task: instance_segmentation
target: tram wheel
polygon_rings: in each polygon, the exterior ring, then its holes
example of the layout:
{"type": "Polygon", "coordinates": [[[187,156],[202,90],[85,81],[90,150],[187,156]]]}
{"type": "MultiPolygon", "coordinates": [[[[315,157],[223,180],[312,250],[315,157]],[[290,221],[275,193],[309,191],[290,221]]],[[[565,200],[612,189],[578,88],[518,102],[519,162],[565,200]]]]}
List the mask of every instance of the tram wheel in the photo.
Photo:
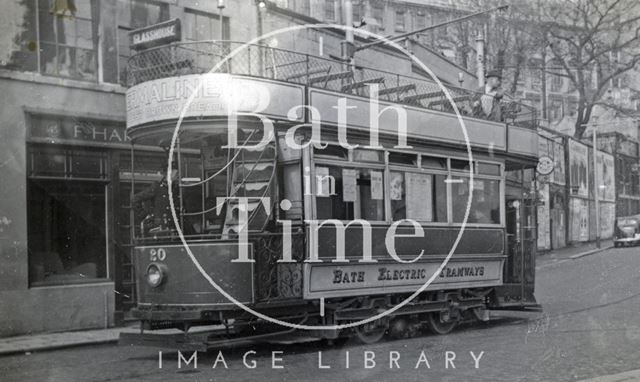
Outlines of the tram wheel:
{"type": "Polygon", "coordinates": [[[367,344],[373,344],[381,340],[384,336],[387,330],[387,321],[383,320],[375,320],[375,321],[360,325],[355,328],[355,332],[357,337],[362,343],[367,344]]]}
{"type": "Polygon", "coordinates": [[[455,327],[458,321],[452,320],[445,321],[442,313],[440,312],[433,312],[428,314],[426,324],[430,331],[436,334],[441,335],[447,334],[451,332],[455,327]]]}

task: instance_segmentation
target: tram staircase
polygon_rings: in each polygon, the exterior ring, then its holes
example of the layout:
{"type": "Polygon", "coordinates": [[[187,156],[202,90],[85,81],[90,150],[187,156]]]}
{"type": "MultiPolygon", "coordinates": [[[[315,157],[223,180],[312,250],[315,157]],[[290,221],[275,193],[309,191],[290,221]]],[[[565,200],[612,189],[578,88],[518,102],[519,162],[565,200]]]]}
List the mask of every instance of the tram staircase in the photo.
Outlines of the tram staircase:
{"type": "MultiPolygon", "coordinates": [[[[256,145],[261,141],[253,138],[257,130],[241,130],[246,136],[243,144],[232,153],[233,157],[229,179],[229,196],[237,198],[248,197],[248,233],[260,232],[264,230],[272,213],[274,205],[277,201],[277,191],[275,186],[277,162],[277,150],[275,137],[264,146],[257,149],[251,147],[256,145]]],[[[240,203],[236,200],[228,200],[226,207],[226,214],[222,231],[223,238],[237,234],[241,228],[239,220],[240,212],[240,203]]]]}

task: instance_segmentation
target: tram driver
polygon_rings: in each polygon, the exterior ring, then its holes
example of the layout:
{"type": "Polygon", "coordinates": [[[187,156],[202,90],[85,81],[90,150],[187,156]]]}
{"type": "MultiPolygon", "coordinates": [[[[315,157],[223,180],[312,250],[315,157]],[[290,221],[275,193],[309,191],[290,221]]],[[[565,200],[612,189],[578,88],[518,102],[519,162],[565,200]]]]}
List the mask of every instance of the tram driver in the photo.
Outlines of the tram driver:
{"type": "Polygon", "coordinates": [[[155,182],[148,188],[134,195],[133,200],[133,205],[137,208],[144,208],[143,203],[147,201],[151,203],[151,207],[152,211],[145,211],[146,215],[144,221],[151,221],[144,229],[145,233],[162,231],[174,228],[169,199],[168,184],[168,178],[170,178],[172,183],[172,192],[174,204],[176,208],[176,215],[180,215],[178,198],[179,194],[178,169],[176,163],[172,162],[170,171],[167,175],[167,168],[166,164],[162,166],[163,175],[160,181],[155,182]]]}

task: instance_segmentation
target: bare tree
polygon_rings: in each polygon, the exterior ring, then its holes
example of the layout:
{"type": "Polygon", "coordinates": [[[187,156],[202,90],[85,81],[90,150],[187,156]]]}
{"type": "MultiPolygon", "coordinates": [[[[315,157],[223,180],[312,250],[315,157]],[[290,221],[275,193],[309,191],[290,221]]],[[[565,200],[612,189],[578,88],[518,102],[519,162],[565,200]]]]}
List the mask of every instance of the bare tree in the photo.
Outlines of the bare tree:
{"type": "Polygon", "coordinates": [[[612,80],[634,69],[640,60],[640,4],[635,0],[547,0],[543,22],[541,26],[548,35],[550,51],[559,68],[548,71],[554,74],[568,79],[577,92],[578,102],[574,136],[578,139],[582,138],[595,106],[599,105],[616,107],[603,98],[611,84],[612,80]]]}

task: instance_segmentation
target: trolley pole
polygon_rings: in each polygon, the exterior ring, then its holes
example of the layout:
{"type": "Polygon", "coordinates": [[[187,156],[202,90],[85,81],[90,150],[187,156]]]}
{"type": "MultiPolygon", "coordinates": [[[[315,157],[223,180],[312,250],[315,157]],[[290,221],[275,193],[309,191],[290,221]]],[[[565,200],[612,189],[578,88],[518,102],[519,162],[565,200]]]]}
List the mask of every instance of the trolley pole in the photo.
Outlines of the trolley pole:
{"type": "Polygon", "coordinates": [[[219,9],[220,27],[220,38],[219,38],[221,41],[224,40],[224,28],[223,15],[223,11],[226,6],[225,4],[225,0],[218,0],[218,3],[217,8],[219,9]]]}
{"type": "Polygon", "coordinates": [[[354,42],[353,21],[353,6],[351,0],[343,0],[342,6],[345,25],[348,27],[345,31],[345,40],[341,41],[342,49],[341,55],[343,60],[349,66],[353,65],[354,61],[355,46],[354,42]]]}
{"type": "Polygon", "coordinates": [[[479,32],[476,38],[476,51],[477,69],[478,87],[485,87],[485,69],[484,54],[484,50],[485,42],[483,33],[479,32]]]}
{"type": "Polygon", "coordinates": [[[593,157],[594,179],[594,190],[595,208],[596,230],[596,244],[597,248],[601,248],[600,237],[600,221],[599,198],[599,182],[598,177],[597,154],[597,126],[593,125],[593,130],[592,136],[593,142],[593,157]]]}

